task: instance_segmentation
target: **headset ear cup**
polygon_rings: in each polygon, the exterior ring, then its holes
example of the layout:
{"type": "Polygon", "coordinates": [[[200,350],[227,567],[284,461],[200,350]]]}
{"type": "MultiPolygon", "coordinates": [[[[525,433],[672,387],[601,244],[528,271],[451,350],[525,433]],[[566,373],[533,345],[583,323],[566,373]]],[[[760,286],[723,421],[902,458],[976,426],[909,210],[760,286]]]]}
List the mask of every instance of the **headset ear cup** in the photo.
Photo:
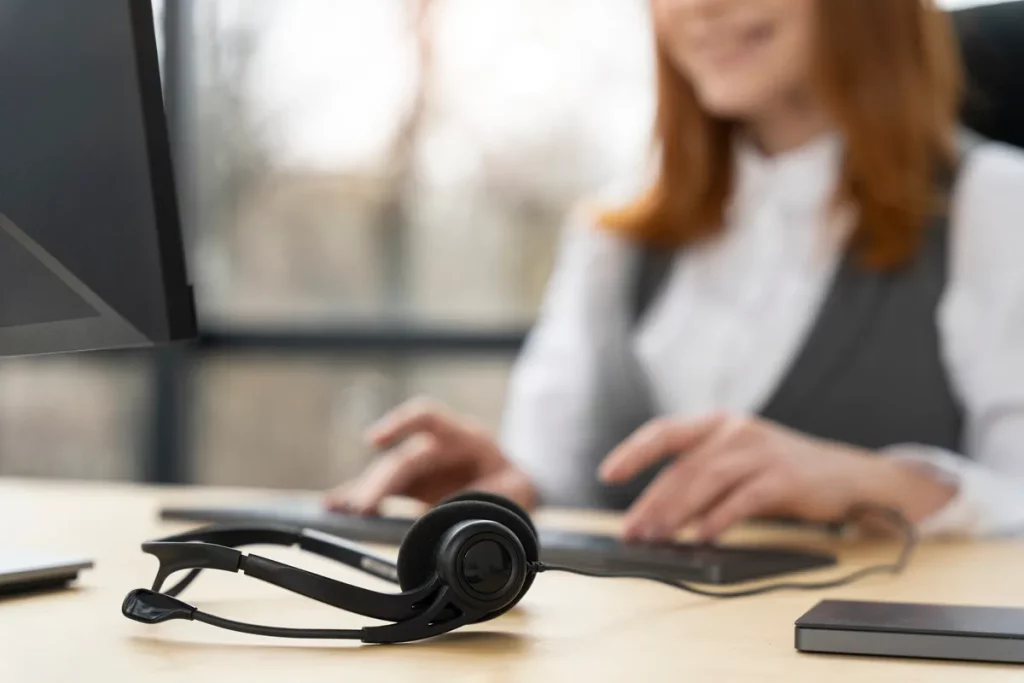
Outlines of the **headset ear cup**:
{"type": "Polygon", "coordinates": [[[528,525],[529,525],[535,536],[539,534],[530,514],[518,504],[507,498],[493,493],[482,491],[466,491],[454,495],[442,501],[441,505],[444,505],[455,502],[473,501],[493,504],[503,508],[517,515],[528,525]]]}
{"type": "MultiPolygon", "coordinates": [[[[539,546],[536,535],[528,524],[518,515],[499,505],[471,500],[463,500],[443,504],[428,512],[415,522],[406,535],[399,550],[397,568],[400,587],[405,592],[421,587],[436,575],[436,554],[444,535],[457,524],[471,520],[485,520],[495,522],[508,528],[519,540],[523,547],[528,563],[539,561],[539,546]]],[[[518,597],[500,613],[506,612],[516,605],[532,584],[534,576],[533,572],[528,572],[527,579],[518,597]]]]}

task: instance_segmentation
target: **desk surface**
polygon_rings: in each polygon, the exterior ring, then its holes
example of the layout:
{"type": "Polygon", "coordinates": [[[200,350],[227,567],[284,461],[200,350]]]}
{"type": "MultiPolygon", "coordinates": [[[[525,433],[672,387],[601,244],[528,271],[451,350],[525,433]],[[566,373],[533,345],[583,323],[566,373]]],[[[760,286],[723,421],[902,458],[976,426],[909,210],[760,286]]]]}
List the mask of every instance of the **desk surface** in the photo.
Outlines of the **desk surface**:
{"type": "MultiPolygon", "coordinates": [[[[64,553],[87,553],[98,563],[71,592],[0,601],[0,680],[26,683],[123,681],[244,681],[248,683],[339,681],[587,681],[652,680],[724,681],[776,679],[791,681],[962,681],[1023,680],[1021,669],[1007,666],[829,657],[798,654],[793,647],[793,621],[824,597],[1024,606],[1024,583],[1015,577],[1024,556],[1024,541],[975,544],[927,544],[920,549],[909,571],[901,577],[877,576],[850,587],[819,593],[783,593],[732,601],[714,601],[639,582],[542,575],[518,609],[500,619],[434,641],[389,647],[332,642],[276,641],[217,631],[196,622],[147,627],[125,620],[118,609],[127,590],[149,584],[156,561],[140,552],[139,542],[183,528],[158,522],[157,512],[162,502],[234,502],[259,498],[261,492],[156,489],[125,486],[36,483],[0,480],[0,546],[64,553]]],[[[363,625],[360,619],[275,590],[241,575],[205,575],[185,597],[223,616],[291,626],[351,628],[363,625]]],[[[839,571],[891,559],[896,547],[887,544],[828,540],[803,532],[771,532],[772,538],[834,548],[843,559],[839,571]]],[[[539,523],[591,530],[615,530],[615,518],[550,512],[540,515],[539,523]]],[[[315,570],[329,569],[299,553],[261,551],[315,570]]],[[[747,530],[739,535],[767,539],[768,532],[747,530]]],[[[360,579],[331,568],[338,578],[360,579]]],[[[807,578],[834,575],[830,569],[807,578]]]]}

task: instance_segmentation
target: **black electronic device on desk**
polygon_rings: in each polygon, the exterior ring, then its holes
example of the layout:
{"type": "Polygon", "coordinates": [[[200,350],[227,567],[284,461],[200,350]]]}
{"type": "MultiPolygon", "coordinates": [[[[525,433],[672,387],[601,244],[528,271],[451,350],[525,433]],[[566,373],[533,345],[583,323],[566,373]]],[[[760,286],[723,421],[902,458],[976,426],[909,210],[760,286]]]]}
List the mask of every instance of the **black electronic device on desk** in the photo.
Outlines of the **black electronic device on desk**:
{"type": "MultiPolygon", "coordinates": [[[[629,545],[609,536],[540,529],[538,535],[542,560],[549,563],[566,564],[583,569],[651,573],[667,579],[717,585],[735,584],[834,565],[837,559],[831,554],[771,546],[720,546],[680,543],[669,545],[629,545]]],[[[336,535],[356,542],[399,545],[413,523],[414,519],[390,517],[363,517],[326,511],[318,501],[282,500],[261,505],[230,507],[165,507],[160,514],[166,520],[221,524],[269,524],[311,529],[336,535]]]]}
{"type": "Polygon", "coordinates": [[[796,621],[796,648],[802,652],[809,653],[1024,664],[1024,609],[1019,608],[830,600],[824,600],[796,621]]]}

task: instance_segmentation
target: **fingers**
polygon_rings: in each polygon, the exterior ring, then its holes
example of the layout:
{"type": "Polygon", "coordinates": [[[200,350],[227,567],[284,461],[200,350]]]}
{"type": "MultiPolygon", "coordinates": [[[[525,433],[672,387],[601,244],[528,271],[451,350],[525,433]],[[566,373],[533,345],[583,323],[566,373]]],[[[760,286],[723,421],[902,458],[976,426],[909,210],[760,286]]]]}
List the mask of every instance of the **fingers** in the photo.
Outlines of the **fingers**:
{"type": "Polygon", "coordinates": [[[627,516],[626,531],[627,538],[641,539],[649,541],[664,541],[673,539],[677,532],[692,522],[746,481],[755,476],[765,467],[764,463],[754,452],[741,451],[732,453],[720,453],[715,460],[689,477],[689,470],[682,461],[660,477],[641,498],[627,516]]]}
{"type": "Polygon", "coordinates": [[[631,479],[641,472],[670,456],[682,454],[695,447],[710,436],[725,423],[726,418],[718,414],[692,420],[661,420],[653,422],[639,430],[610,454],[601,465],[600,478],[607,483],[621,483],[631,479]]]}
{"type": "Polygon", "coordinates": [[[690,525],[696,519],[704,515],[720,501],[730,496],[732,492],[743,487],[749,479],[756,478],[765,468],[765,462],[754,453],[742,452],[729,456],[724,456],[701,471],[699,475],[693,479],[684,496],[680,496],[669,502],[663,513],[667,525],[675,531],[690,525]]]}
{"type": "Polygon", "coordinates": [[[435,403],[425,400],[414,400],[400,407],[388,415],[370,429],[367,434],[368,441],[377,449],[388,449],[418,433],[425,432],[440,438],[447,436],[454,428],[455,424],[453,419],[445,408],[435,403]]]}
{"type": "Polygon", "coordinates": [[[626,541],[659,541],[674,535],[676,528],[668,528],[660,510],[675,496],[685,495],[686,482],[679,477],[679,462],[661,473],[645,490],[629,510],[624,520],[623,534],[626,541]]]}
{"type": "Polygon", "coordinates": [[[383,498],[396,495],[411,497],[429,503],[435,503],[457,491],[485,473],[498,471],[505,460],[499,448],[483,430],[439,405],[424,399],[407,403],[390,414],[367,432],[367,440],[379,449],[393,451],[374,462],[356,481],[336,489],[327,496],[326,502],[329,508],[367,514],[376,512],[383,498]]]}
{"type": "Polygon", "coordinates": [[[377,460],[360,478],[343,489],[340,496],[332,496],[329,500],[335,507],[364,515],[375,513],[384,499],[390,496],[401,495],[412,489],[421,479],[430,475],[441,452],[440,442],[431,434],[420,434],[408,441],[398,450],[377,460]]]}
{"type": "Polygon", "coordinates": [[[348,504],[348,498],[350,494],[352,482],[346,482],[328,491],[324,499],[324,505],[328,510],[337,511],[345,510],[348,504]]]}
{"type": "Polygon", "coordinates": [[[771,510],[783,493],[781,484],[769,473],[749,480],[742,486],[735,489],[708,513],[697,532],[700,539],[709,541],[720,536],[733,526],[751,517],[771,510]]]}
{"type": "Polygon", "coordinates": [[[722,465],[722,459],[738,451],[750,451],[753,456],[761,453],[755,436],[751,436],[756,428],[756,424],[742,418],[728,418],[721,421],[715,431],[694,447],[680,461],[679,466],[680,470],[679,475],[684,481],[692,481],[698,478],[704,470],[722,465]]]}

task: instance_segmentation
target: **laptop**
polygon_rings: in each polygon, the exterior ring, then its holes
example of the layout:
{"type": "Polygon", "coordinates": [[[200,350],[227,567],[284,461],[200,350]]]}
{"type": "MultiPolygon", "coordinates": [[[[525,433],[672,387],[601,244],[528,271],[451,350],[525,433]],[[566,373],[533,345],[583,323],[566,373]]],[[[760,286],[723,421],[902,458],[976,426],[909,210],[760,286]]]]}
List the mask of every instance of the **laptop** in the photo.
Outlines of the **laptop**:
{"type": "Polygon", "coordinates": [[[64,589],[79,578],[80,571],[93,568],[93,561],[85,559],[55,556],[39,553],[6,549],[0,550],[0,597],[64,589]]]}

